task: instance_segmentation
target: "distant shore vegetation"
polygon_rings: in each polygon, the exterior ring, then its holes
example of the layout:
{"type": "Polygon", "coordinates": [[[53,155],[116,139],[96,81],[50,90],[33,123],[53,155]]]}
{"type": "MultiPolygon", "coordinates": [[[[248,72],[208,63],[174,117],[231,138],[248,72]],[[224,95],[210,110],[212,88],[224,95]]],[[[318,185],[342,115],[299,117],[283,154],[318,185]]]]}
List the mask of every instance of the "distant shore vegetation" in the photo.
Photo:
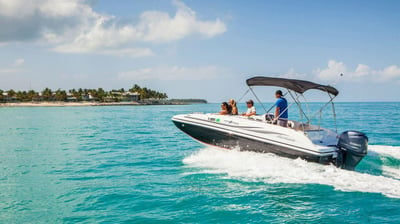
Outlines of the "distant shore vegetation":
{"type": "Polygon", "coordinates": [[[169,101],[169,102],[174,103],[192,104],[197,104],[208,103],[207,100],[203,99],[172,99],[170,100],[169,101]]]}
{"type": "Polygon", "coordinates": [[[46,101],[50,102],[55,101],[74,102],[87,101],[110,102],[137,101],[143,101],[151,99],[160,100],[164,100],[168,98],[167,94],[150,89],[145,87],[143,88],[136,84],[132,88],[125,90],[124,88],[118,89],[114,89],[107,91],[102,88],[92,89],[83,89],[81,88],[77,89],[63,90],[61,89],[53,90],[49,88],[46,88],[39,92],[32,90],[24,91],[16,91],[12,89],[5,91],[0,89],[0,102],[17,102],[46,101]]]}
{"type": "Polygon", "coordinates": [[[105,103],[128,102],[138,102],[142,104],[180,104],[203,103],[207,103],[207,101],[202,99],[172,99],[168,100],[168,94],[134,84],[132,88],[128,89],[120,88],[122,89],[114,89],[107,91],[102,88],[92,89],[85,89],[81,88],[77,89],[64,90],[60,89],[54,90],[46,88],[39,92],[32,90],[22,90],[16,91],[12,89],[8,90],[0,90],[0,103],[36,102],[96,102],[105,103]]]}

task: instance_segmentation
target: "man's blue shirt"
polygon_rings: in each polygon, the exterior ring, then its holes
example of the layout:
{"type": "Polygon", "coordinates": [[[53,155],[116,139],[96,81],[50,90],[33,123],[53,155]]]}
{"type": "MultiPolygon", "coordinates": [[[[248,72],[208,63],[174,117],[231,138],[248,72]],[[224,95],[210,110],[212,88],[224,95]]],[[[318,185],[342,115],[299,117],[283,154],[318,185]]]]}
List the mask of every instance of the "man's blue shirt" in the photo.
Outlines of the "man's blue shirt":
{"type": "Polygon", "coordinates": [[[282,97],[278,99],[277,100],[275,104],[275,106],[280,108],[279,113],[280,114],[281,114],[280,118],[286,118],[287,120],[288,116],[288,110],[286,110],[287,106],[287,102],[285,98],[282,97]],[[283,114],[282,113],[281,115],[282,111],[284,111],[283,114]]]}

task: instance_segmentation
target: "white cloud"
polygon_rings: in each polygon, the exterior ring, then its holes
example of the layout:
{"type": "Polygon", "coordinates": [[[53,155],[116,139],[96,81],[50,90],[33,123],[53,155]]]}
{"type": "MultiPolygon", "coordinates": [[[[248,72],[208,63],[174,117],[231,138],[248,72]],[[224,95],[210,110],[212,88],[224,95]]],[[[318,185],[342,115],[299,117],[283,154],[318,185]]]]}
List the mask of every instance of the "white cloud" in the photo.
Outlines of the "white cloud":
{"type": "Polygon", "coordinates": [[[75,14],[79,14],[81,9],[85,9],[85,12],[88,9],[87,5],[82,2],[84,1],[70,0],[64,0],[60,1],[54,0],[33,0],[28,1],[24,0],[0,0],[0,15],[10,18],[19,19],[23,19],[27,18],[32,17],[36,14],[40,14],[40,16],[53,17],[66,17],[71,16],[75,14]]]}
{"type": "Polygon", "coordinates": [[[367,75],[371,74],[371,70],[369,66],[368,65],[360,64],[359,64],[353,73],[352,73],[354,77],[358,77],[359,78],[369,76],[367,75]]]}
{"type": "Polygon", "coordinates": [[[99,50],[95,53],[106,55],[110,55],[124,57],[131,57],[135,58],[140,57],[144,57],[153,56],[154,54],[152,50],[148,48],[125,48],[121,49],[117,49],[103,50],[99,50]]]}
{"type": "Polygon", "coordinates": [[[53,0],[37,0],[33,1],[17,0],[0,0],[0,28],[0,42],[29,41],[46,40],[46,36],[50,36],[57,37],[65,41],[75,35],[77,30],[84,26],[91,24],[101,15],[93,11],[91,7],[83,1],[79,0],[65,0],[61,1],[53,0]]]}
{"type": "Polygon", "coordinates": [[[98,14],[93,11],[84,1],[70,0],[61,0],[63,1],[55,0],[42,0],[42,4],[37,4],[39,9],[45,16],[50,17],[56,18],[63,17],[71,17],[86,14],[87,17],[96,17],[98,14]]]}
{"type": "Polygon", "coordinates": [[[395,80],[400,80],[400,68],[396,65],[392,65],[384,68],[380,70],[373,70],[370,66],[363,64],[358,64],[354,71],[347,68],[347,66],[342,62],[338,62],[334,60],[329,60],[327,68],[323,69],[318,68],[314,70],[314,73],[319,80],[328,81],[339,80],[340,74],[344,74],[343,79],[352,82],[356,81],[377,82],[385,82],[395,80]]]}
{"type": "Polygon", "coordinates": [[[15,68],[0,68],[0,74],[9,74],[18,73],[22,71],[21,69],[15,68]]]}
{"type": "Polygon", "coordinates": [[[215,66],[206,66],[194,68],[190,68],[177,66],[172,66],[170,67],[143,68],[120,73],[118,77],[122,80],[150,80],[154,79],[161,80],[207,80],[214,79],[218,77],[226,76],[230,72],[226,69],[215,66]]]}
{"type": "Polygon", "coordinates": [[[33,1],[18,1],[0,0],[0,15],[7,16],[5,17],[20,18],[27,17],[33,15],[35,11],[35,5],[33,1]]]}
{"type": "Polygon", "coordinates": [[[121,21],[118,17],[95,12],[87,2],[78,0],[38,0],[34,1],[16,0],[0,0],[0,42],[24,41],[29,40],[40,40],[54,45],[53,51],[68,53],[93,53],[117,55],[125,55],[130,51],[130,56],[139,57],[150,56],[154,53],[150,50],[139,46],[150,42],[161,43],[176,41],[194,35],[209,38],[222,34],[227,30],[226,25],[219,19],[204,21],[197,18],[196,13],[182,2],[176,0],[172,2],[177,8],[175,15],[171,16],[167,12],[157,11],[146,11],[141,14],[138,22],[130,21],[121,21]]]}
{"type": "Polygon", "coordinates": [[[178,9],[174,17],[170,17],[167,13],[156,11],[151,11],[145,12],[140,16],[141,20],[137,27],[139,33],[143,34],[143,41],[164,42],[178,40],[193,34],[198,34],[207,38],[210,38],[225,32],[226,28],[225,24],[218,19],[214,21],[201,21],[196,18],[196,13],[182,2],[178,1],[174,1],[174,4],[178,9]]]}
{"type": "Polygon", "coordinates": [[[24,70],[20,67],[25,63],[25,60],[22,58],[18,58],[20,59],[16,59],[12,64],[7,66],[3,68],[0,68],[0,74],[12,74],[21,72],[24,70]]]}
{"type": "Polygon", "coordinates": [[[306,79],[307,77],[307,75],[303,73],[298,73],[292,68],[288,70],[289,71],[285,73],[278,76],[278,77],[294,79],[306,79]]]}
{"type": "Polygon", "coordinates": [[[314,70],[314,74],[316,74],[317,78],[325,81],[334,80],[336,80],[340,75],[341,74],[345,74],[347,70],[345,65],[343,64],[345,63],[334,61],[336,60],[329,60],[328,63],[328,67],[324,69],[317,68],[319,69],[314,70]]]}
{"type": "Polygon", "coordinates": [[[378,74],[382,76],[385,79],[389,80],[398,79],[400,80],[400,68],[396,65],[392,65],[387,67],[381,71],[378,72],[378,74]]]}
{"type": "Polygon", "coordinates": [[[16,67],[23,65],[25,61],[23,58],[20,58],[15,60],[13,65],[16,67]]]}

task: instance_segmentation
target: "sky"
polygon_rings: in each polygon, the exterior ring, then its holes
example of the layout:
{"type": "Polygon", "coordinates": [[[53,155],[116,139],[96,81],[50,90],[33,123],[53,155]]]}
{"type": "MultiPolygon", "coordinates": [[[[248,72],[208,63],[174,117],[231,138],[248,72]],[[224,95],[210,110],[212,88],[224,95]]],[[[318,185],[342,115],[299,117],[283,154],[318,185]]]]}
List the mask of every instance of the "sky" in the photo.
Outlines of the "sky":
{"type": "MultiPolygon", "coordinates": [[[[314,1],[310,0],[285,0],[279,1],[257,0],[239,0],[235,1],[221,0],[86,0],[0,0],[0,90],[31,90],[40,91],[47,87],[53,90],[79,88],[129,89],[135,84],[167,93],[170,98],[199,98],[214,102],[226,101],[231,98],[244,101],[254,96],[244,95],[247,89],[245,80],[254,76],[268,76],[301,79],[334,86],[340,91],[336,101],[400,101],[400,1],[394,0],[377,1],[359,0],[314,1]]],[[[273,101],[276,87],[263,88],[257,87],[255,91],[263,101],[273,101]]],[[[311,91],[305,95],[317,101],[327,99],[323,94],[311,91]]]]}

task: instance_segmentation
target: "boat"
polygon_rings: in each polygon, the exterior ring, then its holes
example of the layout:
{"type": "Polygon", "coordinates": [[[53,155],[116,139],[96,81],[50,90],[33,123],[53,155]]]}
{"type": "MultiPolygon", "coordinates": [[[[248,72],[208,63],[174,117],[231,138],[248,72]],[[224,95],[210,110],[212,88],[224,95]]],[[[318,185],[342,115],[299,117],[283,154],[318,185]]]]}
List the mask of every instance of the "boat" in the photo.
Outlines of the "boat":
{"type": "Polygon", "coordinates": [[[283,127],[275,124],[280,115],[276,118],[267,110],[262,114],[258,114],[250,117],[238,115],[224,115],[212,113],[203,113],[179,114],[172,117],[172,121],[180,130],[201,143],[215,146],[230,150],[234,149],[242,151],[250,151],[262,153],[273,153],[282,156],[292,158],[301,158],[308,161],[327,165],[332,164],[340,168],[348,170],[354,170],[361,160],[367,155],[368,147],[368,138],[365,133],[359,131],[351,130],[345,131],[339,134],[336,127],[336,114],[333,100],[340,93],[337,89],[329,85],[323,85],[304,80],[270,77],[257,76],[246,80],[247,85],[256,98],[259,99],[253,89],[256,86],[272,86],[284,88],[286,89],[285,97],[289,96],[294,101],[288,105],[287,109],[294,105],[298,107],[301,119],[297,120],[288,120],[287,126],[283,127]],[[321,127],[320,122],[316,124],[311,123],[313,116],[303,110],[303,106],[304,93],[311,90],[316,90],[326,92],[329,98],[328,102],[322,106],[318,112],[322,120],[322,111],[331,104],[335,129],[321,127]]]}

